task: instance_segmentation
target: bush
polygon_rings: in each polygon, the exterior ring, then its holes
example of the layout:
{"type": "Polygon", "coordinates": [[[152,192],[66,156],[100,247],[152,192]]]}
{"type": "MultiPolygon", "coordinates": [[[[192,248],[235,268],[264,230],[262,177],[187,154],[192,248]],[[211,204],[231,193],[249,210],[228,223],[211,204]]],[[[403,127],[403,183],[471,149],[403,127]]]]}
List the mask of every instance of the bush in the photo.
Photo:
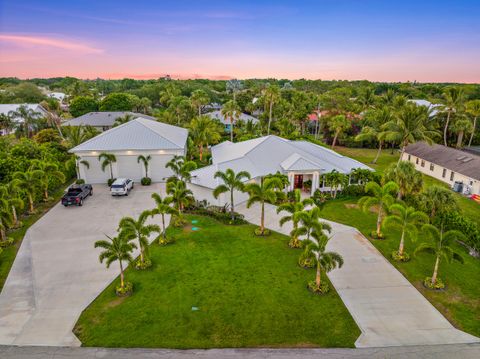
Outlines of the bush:
{"type": "Polygon", "coordinates": [[[382,240],[386,238],[384,234],[385,233],[380,232],[380,234],[376,234],[378,233],[376,231],[372,231],[370,234],[371,238],[373,239],[382,240]]]}
{"type": "Polygon", "coordinates": [[[163,236],[159,236],[158,239],[159,246],[160,245],[164,246],[170,244],[171,244],[175,242],[175,238],[173,237],[168,237],[164,238],[163,236]]]}
{"type": "Polygon", "coordinates": [[[5,248],[10,246],[14,243],[14,239],[12,238],[7,238],[6,240],[2,241],[0,241],[0,248],[5,248]]]}
{"type": "Polygon", "coordinates": [[[150,259],[146,258],[144,258],[144,261],[141,261],[141,260],[139,257],[135,264],[135,268],[138,270],[144,270],[150,267],[151,267],[152,263],[150,259]]]}
{"type": "Polygon", "coordinates": [[[79,185],[84,184],[85,184],[85,180],[83,179],[78,179],[74,182],[79,185]]]}
{"type": "Polygon", "coordinates": [[[112,178],[114,179],[108,179],[107,184],[110,188],[111,186],[116,179],[117,178],[112,178]]]}
{"type": "Polygon", "coordinates": [[[445,288],[445,285],[440,278],[437,278],[435,285],[433,285],[431,281],[431,277],[426,277],[424,281],[423,280],[423,284],[426,288],[434,290],[441,290],[445,288]]]}
{"type": "Polygon", "coordinates": [[[288,244],[288,247],[296,249],[294,248],[301,248],[302,246],[302,245],[301,241],[297,239],[295,241],[294,238],[291,238],[288,244]]]}
{"type": "Polygon", "coordinates": [[[152,181],[151,178],[147,177],[143,177],[141,180],[141,184],[144,186],[146,186],[150,185],[152,181]]]}
{"type": "Polygon", "coordinates": [[[352,197],[360,197],[364,195],[365,193],[365,186],[363,185],[357,184],[353,184],[345,187],[337,194],[337,198],[352,197]]]}
{"type": "Polygon", "coordinates": [[[269,229],[265,228],[264,228],[263,232],[260,228],[257,228],[254,230],[254,234],[257,236],[269,236],[271,233],[269,229]]]}
{"type": "Polygon", "coordinates": [[[398,251],[393,251],[391,254],[392,259],[396,260],[394,261],[406,262],[410,260],[410,255],[406,252],[404,251],[402,255],[399,254],[398,251]]]}
{"type": "Polygon", "coordinates": [[[181,228],[185,226],[187,222],[182,216],[181,216],[176,215],[172,217],[171,222],[173,226],[177,228],[181,228]]]}
{"type": "Polygon", "coordinates": [[[302,253],[299,258],[298,263],[301,267],[306,269],[311,268],[313,268],[314,264],[312,258],[305,253],[302,253]]]}
{"type": "Polygon", "coordinates": [[[466,236],[467,240],[465,244],[471,251],[471,255],[473,251],[477,253],[480,251],[480,230],[477,224],[469,218],[463,216],[458,212],[455,211],[447,213],[442,217],[445,221],[445,226],[450,230],[458,230],[466,236]]]}
{"type": "Polygon", "coordinates": [[[120,285],[116,287],[115,292],[117,296],[122,297],[129,296],[132,294],[133,290],[133,284],[130,282],[124,282],[124,286],[123,289],[120,285]]]}
{"type": "Polygon", "coordinates": [[[328,293],[330,289],[328,283],[324,281],[320,283],[320,286],[317,286],[315,281],[310,281],[309,283],[308,281],[307,287],[311,292],[315,294],[319,294],[319,295],[328,293]]]}
{"type": "Polygon", "coordinates": [[[227,206],[209,206],[207,201],[197,201],[190,205],[185,211],[192,214],[207,216],[215,219],[224,224],[235,225],[245,224],[248,222],[244,220],[244,216],[234,211],[234,216],[233,221],[230,211],[228,211],[227,206]]]}

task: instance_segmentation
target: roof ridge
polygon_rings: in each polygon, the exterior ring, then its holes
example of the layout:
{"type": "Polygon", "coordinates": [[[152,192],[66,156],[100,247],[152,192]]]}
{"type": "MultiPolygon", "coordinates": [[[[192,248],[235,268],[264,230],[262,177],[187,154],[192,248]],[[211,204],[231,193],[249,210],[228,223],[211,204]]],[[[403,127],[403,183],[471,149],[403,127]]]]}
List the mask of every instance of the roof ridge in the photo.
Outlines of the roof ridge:
{"type": "Polygon", "coordinates": [[[166,138],[163,134],[160,134],[146,125],[140,120],[144,120],[153,122],[160,123],[160,122],[148,119],[141,117],[137,117],[126,123],[127,124],[132,121],[136,121],[150,131],[160,136],[165,140],[171,144],[179,148],[181,148],[179,145],[166,138]]]}
{"type": "Polygon", "coordinates": [[[69,150],[70,151],[72,151],[78,147],[81,146],[85,145],[93,141],[93,140],[97,140],[99,138],[103,137],[107,134],[115,132],[119,129],[130,123],[131,121],[124,123],[114,127],[106,131],[102,132],[99,134],[84,142],[83,142],[69,150]]]}

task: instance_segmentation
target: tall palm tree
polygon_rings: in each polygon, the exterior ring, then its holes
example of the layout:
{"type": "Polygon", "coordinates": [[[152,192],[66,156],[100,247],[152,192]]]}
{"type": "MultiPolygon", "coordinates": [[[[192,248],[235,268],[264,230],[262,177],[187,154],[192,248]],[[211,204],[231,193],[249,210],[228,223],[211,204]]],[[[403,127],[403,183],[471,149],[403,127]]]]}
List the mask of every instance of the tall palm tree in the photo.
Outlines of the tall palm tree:
{"type": "Polygon", "coordinates": [[[186,181],[186,182],[190,181],[191,177],[190,172],[196,169],[197,167],[196,163],[192,161],[187,161],[184,156],[176,155],[164,166],[171,169],[177,179],[181,181],[186,181]]]}
{"type": "Polygon", "coordinates": [[[283,212],[289,213],[289,215],[283,216],[280,220],[280,226],[282,226],[286,223],[291,221],[293,226],[293,230],[291,232],[291,239],[288,245],[292,248],[298,248],[301,244],[299,240],[299,235],[298,231],[300,220],[300,214],[309,206],[313,206],[314,203],[312,199],[310,198],[301,199],[301,192],[299,189],[295,189],[294,192],[293,199],[285,203],[280,204],[277,208],[277,214],[283,212]]]}
{"type": "Polygon", "coordinates": [[[204,146],[217,143],[221,139],[221,135],[218,123],[214,121],[214,120],[207,116],[200,116],[194,118],[190,123],[189,127],[191,136],[195,144],[198,148],[199,152],[199,158],[201,162],[203,159],[203,154],[204,146]]]}
{"type": "Polygon", "coordinates": [[[401,235],[398,252],[397,253],[400,258],[404,258],[404,249],[405,237],[413,241],[417,238],[417,226],[428,223],[429,217],[424,212],[418,211],[413,207],[407,207],[397,203],[390,206],[389,210],[391,214],[385,217],[383,221],[383,226],[387,228],[397,228],[401,230],[401,235]]]}
{"type": "Polygon", "coordinates": [[[217,171],[214,175],[215,180],[217,178],[222,180],[223,184],[219,184],[213,191],[213,195],[216,199],[221,194],[226,192],[230,192],[230,206],[231,218],[233,221],[235,217],[234,196],[234,191],[237,190],[243,192],[245,188],[244,181],[248,180],[251,178],[250,174],[246,171],[242,171],[235,173],[232,169],[228,168],[225,172],[217,171]]]}
{"type": "Polygon", "coordinates": [[[110,179],[113,180],[113,165],[117,160],[115,155],[110,153],[102,152],[98,157],[98,159],[101,163],[101,167],[102,171],[105,171],[105,168],[108,166],[110,170],[110,179]]]}
{"type": "Polygon", "coordinates": [[[49,200],[49,188],[52,183],[52,179],[57,181],[61,183],[64,183],[66,179],[65,175],[59,169],[59,167],[56,163],[34,159],[31,164],[30,170],[37,170],[41,172],[41,176],[39,184],[43,192],[45,202],[49,200]]]}
{"type": "Polygon", "coordinates": [[[19,124],[23,130],[27,137],[31,137],[31,133],[32,125],[41,117],[40,113],[33,110],[24,105],[20,105],[16,110],[8,112],[9,117],[15,119],[20,119],[24,121],[19,124]]]}
{"type": "Polygon", "coordinates": [[[377,238],[382,238],[381,229],[381,225],[385,214],[388,210],[395,200],[393,196],[398,192],[398,185],[394,182],[391,181],[381,186],[375,182],[372,181],[367,183],[365,187],[365,192],[370,195],[365,196],[361,198],[358,202],[359,207],[366,212],[370,210],[374,206],[376,206],[377,216],[376,234],[377,238]]]}
{"type": "Polygon", "coordinates": [[[249,193],[249,198],[247,202],[247,208],[250,208],[254,203],[259,202],[261,206],[261,210],[260,225],[259,234],[264,236],[265,232],[265,202],[275,203],[278,195],[278,191],[281,191],[283,185],[280,179],[276,177],[268,177],[270,178],[261,177],[260,183],[250,183],[245,186],[245,191],[249,193]]]}
{"type": "Polygon", "coordinates": [[[185,207],[189,204],[194,201],[192,190],[187,189],[185,181],[178,180],[176,181],[172,181],[167,183],[167,188],[166,192],[170,195],[175,206],[180,215],[185,207]]]}
{"type": "Polygon", "coordinates": [[[139,155],[137,158],[137,163],[143,162],[141,163],[144,165],[145,171],[145,177],[149,178],[148,173],[149,166],[149,162],[150,162],[152,158],[151,155],[139,155]]]}
{"type": "Polygon", "coordinates": [[[99,262],[103,264],[104,260],[108,269],[113,262],[118,261],[120,269],[120,286],[123,290],[125,287],[125,280],[123,262],[126,261],[130,263],[133,261],[132,254],[133,250],[137,248],[135,244],[121,231],[116,237],[110,237],[106,235],[109,240],[100,240],[95,242],[94,247],[103,249],[99,256],[99,262]]]}
{"type": "MultiPolygon", "coordinates": [[[[8,193],[8,199],[11,209],[13,221],[13,228],[21,227],[21,223],[18,217],[18,211],[23,210],[25,204],[22,198],[22,189],[20,185],[19,186],[19,181],[13,180],[6,184],[6,193],[8,193]]],[[[7,198],[6,194],[4,198],[7,198]]]]}
{"type": "Polygon", "coordinates": [[[62,126],[63,132],[64,137],[69,147],[74,147],[82,143],[95,136],[99,133],[94,127],[88,126],[62,126]]]}
{"type": "Polygon", "coordinates": [[[331,232],[331,226],[326,222],[320,221],[321,217],[321,208],[315,206],[310,209],[299,213],[298,216],[301,226],[297,230],[297,235],[305,235],[307,241],[310,240],[312,232],[322,233],[322,231],[331,232]]]}
{"type": "Polygon", "coordinates": [[[449,123],[451,118],[451,114],[455,112],[459,112],[462,108],[464,100],[464,94],[462,89],[455,87],[447,87],[444,91],[443,95],[445,103],[445,109],[447,113],[447,116],[445,124],[443,133],[444,145],[447,146],[447,135],[449,123]]]}
{"type": "Polygon", "coordinates": [[[269,135],[272,121],[273,113],[273,108],[276,103],[280,100],[281,96],[281,94],[279,86],[275,84],[268,84],[270,85],[266,87],[264,91],[264,96],[265,100],[268,105],[269,117],[267,131],[267,135],[269,135]]]}
{"type": "Polygon", "coordinates": [[[34,205],[34,201],[39,191],[40,187],[40,183],[44,174],[39,170],[28,170],[24,172],[15,172],[13,175],[13,181],[15,181],[15,185],[20,186],[27,196],[28,201],[29,205],[29,211],[31,214],[35,212],[34,205]]]}
{"type": "Polygon", "coordinates": [[[384,182],[392,181],[398,184],[399,189],[397,195],[397,199],[402,199],[407,195],[412,195],[420,193],[423,187],[423,178],[422,174],[418,171],[412,163],[408,161],[400,161],[400,162],[391,164],[386,170],[383,178],[384,182]]]}
{"type": "Polygon", "coordinates": [[[375,110],[374,109],[372,119],[367,125],[363,127],[361,131],[355,138],[356,141],[369,141],[375,139],[378,143],[378,149],[377,153],[375,157],[371,163],[375,164],[379,157],[385,141],[386,133],[382,128],[385,124],[393,120],[393,114],[390,108],[386,106],[383,107],[375,110]]]}
{"type": "Polygon", "coordinates": [[[455,194],[449,189],[442,186],[433,185],[426,188],[421,194],[419,202],[423,211],[427,212],[431,219],[438,217],[442,217],[449,212],[458,211],[459,209],[457,198],[455,194]]]}
{"type": "Polygon", "coordinates": [[[89,170],[90,164],[87,160],[82,160],[80,156],[76,155],[73,155],[66,163],[66,167],[69,171],[70,170],[74,169],[76,174],[77,179],[80,179],[80,165],[82,165],[89,170]]]}
{"type": "Polygon", "coordinates": [[[435,264],[433,274],[430,280],[430,284],[432,287],[436,287],[438,276],[438,271],[441,258],[442,258],[448,263],[453,259],[457,260],[463,264],[463,257],[450,246],[450,243],[454,240],[464,239],[465,237],[461,232],[454,230],[444,231],[443,224],[442,224],[440,229],[430,224],[424,224],[422,227],[422,232],[434,243],[423,242],[417,247],[414,253],[416,255],[417,253],[424,252],[434,254],[435,258],[435,264]]]}
{"type": "Polygon", "coordinates": [[[173,216],[178,214],[178,211],[174,208],[170,206],[174,198],[168,196],[162,199],[160,195],[154,192],[151,197],[154,199],[156,207],[149,212],[152,217],[156,215],[161,215],[162,223],[161,234],[164,240],[166,239],[166,232],[165,215],[169,215],[173,216]]]}
{"type": "Polygon", "coordinates": [[[148,242],[149,236],[153,233],[160,233],[160,226],[153,224],[147,224],[145,223],[148,218],[151,214],[151,212],[145,209],[139,216],[137,220],[131,217],[123,217],[119,223],[118,232],[124,232],[124,235],[128,238],[137,240],[139,245],[140,253],[140,264],[142,265],[146,263],[146,256],[148,248],[148,242]]]}
{"type": "Polygon", "coordinates": [[[330,187],[330,194],[334,197],[332,198],[336,198],[337,192],[339,187],[346,184],[347,180],[347,175],[340,173],[338,170],[334,169],[331,172],[326,174],[325,177],[326,181],[330,187]]]}
{"type": "Polygon", "coordinates": [[[477,119],[480,115],[480,100],[472,100],[466,103],[466,110],[472,117],[473,115],[473,129],[470,136],[468,144],[468,147],[472,147],[471,146],[476,128],[477,119]]]}
{"type": "Polygon", "coordinates": [[[203,106],[207,104],[209,104],[208,103],[210,99],[208,95],[204,90],[200,89],[193,91],[190,97],[190,100],[192,104],[192,106],[198,109],[198,116],[202,115],[201,111],[203,106]]]}
{"type": "Polygon", "coordinates": [[[334,131],[334,137],[332,143],[332,148],[334,148],[336,144],[339,135],[349,128],[351,125],[350,121],[344,116],[346,115],[339,115],[332,117],[328,122],[328,126],[331,131],[334,131]]]}
{"type": "Polygon", "coordinates": [[[457,133],[457,139],[456,148],[460,148],[463,146],[463,142],[464,134],[469,133],[473,133],[473,125],[471,121],[467,118],[459,118],[453,123],[452,130],[457,133]]]}
{"type": "Polygon", "coordinates": [[[241,111],[240,107],[238,105],[235,101],[231,100],[229,101],[223,105],[221,112],[224,117],[229,119],[230,121],[230,139],[232,143],[233,141],[234,123],[240,117],[241,111]]]}
{"type": "Polygon", "coordinates": [[[11,209],[11,204],[8,200],[8,192],[6,186],[0,186],[0,242],[4,243],[7,239],[6,232],[7,228],[13,226],[13,217],[11,209]]]}
{"type": "Polygon", "coordinates": [[[236,102],[236,93],[242,90],[243,86],[242,82],[239,80],[235,79],[231,79],[226,82],[226,88],[227,92],[231,92],[233,96],[233,101],[236,102]]]}

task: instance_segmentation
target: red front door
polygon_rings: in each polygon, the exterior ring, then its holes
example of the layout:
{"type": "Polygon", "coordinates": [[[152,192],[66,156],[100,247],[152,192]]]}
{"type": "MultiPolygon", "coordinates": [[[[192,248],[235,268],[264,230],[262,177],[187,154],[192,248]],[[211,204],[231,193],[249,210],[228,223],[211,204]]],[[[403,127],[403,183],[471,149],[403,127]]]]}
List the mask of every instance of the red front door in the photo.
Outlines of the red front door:
{"type": "Polygon", "coordinates": [[[303,187],[303,175],[295,175],[294,178],[294,188],[297,189],[302,189],[303,187]]]}

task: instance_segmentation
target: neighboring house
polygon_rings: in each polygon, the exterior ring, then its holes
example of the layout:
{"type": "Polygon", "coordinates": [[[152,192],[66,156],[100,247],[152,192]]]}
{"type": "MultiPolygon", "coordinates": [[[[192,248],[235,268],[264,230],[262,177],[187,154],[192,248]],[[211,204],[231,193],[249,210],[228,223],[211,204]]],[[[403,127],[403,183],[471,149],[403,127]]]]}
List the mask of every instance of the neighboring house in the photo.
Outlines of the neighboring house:
{"type": "MultiPolygon", "coordinates": [[[[211,117],[209,118],[215,119],[219,121],[224,125],[225,131],[230,132],[231,122],[230,124],[230,119],[225,117],[222,113],[220,109],[216,111],[210,112],[205,114],[205,115],[211,117]]],[[[251,121],[258,124],[259,120],[258,119],[250,115],[243,113],[241,113],[238,118],[237,117],[234,121],[234,127],[236,121],[241,121],[246,122],[251,121]]]]}
{"type": "Polygon", "coordinates": [[[64,122],[61,126],[90,126],[95,128],[100,131],[104,131],[108,130],[112,128],[114,124],[116,119],[123,117],[128,114],[135,118],[139,117],[148,119],[152,120],[156,120],[155,118],[150,116],[138,113],[131,112],[125,111],[120,111],[116,112],[91,112],[64,122]]]}
{"type": "Polygon", "coordinates": [[[139,117],[106,131],[91,139],[75,147],[69,151],[79,156],[81,160],[88,160],[89,168],[80,164],[80,177],[88,183],[106,183],[110,176],[109,166],[103,172],[98,157],[102,152],[114,154],[117,161],[113,165],[113,178],[130,178],[137,182],[146,175],[142,162],[138,163],[137,159],[139,155],[151,155],[152,159],[149,164],[149,177],[155,182],[161,182],[172,175],[172,171],[164,166],[176,155],[184,156],[186,152],[186,144],[188,133],[186,129],[139,117]]]}
{"type": "MultiPolygon", "coordinates": [[[[236,172],[245,171],[249,172],[253,181],[258,182],[262,176],[279,172],[288,176],[290,183],[288,190],[303,188],[304,182],[311,181],[311,195],[319,188],[327,190],[322,175],[330,172],[334,169],[347,175],[355,168],[371,169],[369,167],[357,161],[339,154],[331,150],[306,141],[291,141],[272,135],[232,144],[229,140],[211,148],[212,158],[212,165],[192,171],[192,180],[188,185],[198,200],[207,200],[210,204],[223,205],[229,202],[229,194],[224,194],[215,199],[211,191],[223,182],[213,176],[218,171],[224,171],[230,168],[236,172]]],[[[245,201],[248,197],[247,193],[235,192],[235,198],[236,204],[245,201]]]]}
{"type": "Polygon", "coordinates": [[[211,103],[210,103],[204,106],[203,105],[202,112],[206,112],[211,111],[221,110],[223,106],[221,104],[215,102],[211,103]]]}
{"type": "Polygon", "coordinates": [[[430,116],[432,117],[437,115],[442,106],[441,104],[434,104],[427,100],[419,99],[411,99],[413,100],[408,100],[408,102],[414,103],[418,106],[424,106],[428,108],[431,111],[430,116]]]}
{"type": "Polygon", "coordinates": [[[66,98],[66,94],[62,92],[51,92],[47,94],[48,97],[53,98],[57,100],[61,103],[63,103],[64,99],[66,98]]]}
{"type": "Polygon", "coordinates": [[[407,146],[403,155],[402,160],[409,161],[415,165],[415,168],[421,172],[433,177],[448,184],[457,191],[466,194],[480,194],[480,156],[474,154],[437,144],[431,146],[424,142],[418,142],[407,146]]]}
{"type": "MultiPolygon", "coordinates": [[[[17,111],[18,111],[19,107],[23,106],[37,113],[39,118],[48,116],[48,111],[39,104],[0,104],[0,114],[7,115],[5,116],[10,116],[10,113],[17,111]]],[[[24,121],[24,119],[20,117],[12,118],[13,122],[20,122],[20,123],[24,121]]],[[[8,134],[6,130],[0,130],[0,135],[3,135],[8,134]]]]}

